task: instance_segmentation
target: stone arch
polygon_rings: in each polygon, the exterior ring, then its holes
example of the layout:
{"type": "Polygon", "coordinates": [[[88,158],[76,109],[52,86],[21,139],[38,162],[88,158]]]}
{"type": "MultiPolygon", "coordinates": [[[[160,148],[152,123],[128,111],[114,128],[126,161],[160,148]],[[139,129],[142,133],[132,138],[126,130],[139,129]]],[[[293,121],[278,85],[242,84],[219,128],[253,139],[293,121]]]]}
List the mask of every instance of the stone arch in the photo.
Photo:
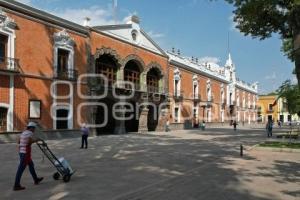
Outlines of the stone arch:
{"type": "Polygon", "coordinates": [[[121,63],[121,70],[125,70],[124,69],[126,65],[129,61],[135,61],[139,67],[141,73],[143,72],[145,68],[145,64],[143,60],[142,60],[139,56],[132,54],[128,56],[123,59],[121,63]]]}
{"type": "Polygon", "coordinates": [[[145,71],[145,75],[153,68],[159,69],[157,70],[160,72],[161,76],[161,78],[166,76],[165,75],[162,68],[160,64],[154,61],[151,62],[151,63],[147,65],[147,69],[145,71]]]}
{"type": "Polygon", "coordinates": [[[104,47],[103,45],[103,47],[99,49],[97,48],[94,58],[95,60],[101,57],[101,56],[106,54],[111,56],[115,62],[120,66],[117,67],[121,67],[122,65],[122,60],[120,56],[117,52],[117,51],[108,47],[104,47]]]}

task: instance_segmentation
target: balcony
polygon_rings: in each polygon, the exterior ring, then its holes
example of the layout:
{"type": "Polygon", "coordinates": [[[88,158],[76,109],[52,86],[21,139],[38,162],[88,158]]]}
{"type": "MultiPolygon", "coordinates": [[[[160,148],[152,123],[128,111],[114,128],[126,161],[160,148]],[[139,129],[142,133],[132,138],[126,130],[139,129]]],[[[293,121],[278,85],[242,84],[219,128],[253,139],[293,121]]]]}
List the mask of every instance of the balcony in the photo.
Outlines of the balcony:
{"type": "Polygon", "coordinates": [[[176,91],[175,90],[174,96],[174,100],[177,101],[182,101],[183,99],[183,91],[180,91],[180,93],[176,91]]]}
{"type": "Polygon", "coordinates": [[[194,94],[193,99],[194,102],[199,103],[201,100],[201,96],[197,94],[194,94]]]}
{"type": "Polygon", "coordinates": [[[132,85],[133,84],[133,85],[134,89],[134,90],[139,91],[141,90],[141,85],[138,83],[133,83],[132,82],[132,84],[125,84],[124,84],[123,88],[127,89],[128,90],[132,90],[132,88],[133,90],[132,85]]]}
{"type": "Polygon", "coordinates": [[[4,71],[8,72],[19,73],[20,71],[19,64],[19,60],[14,58],[4,57],[0,57],[0,71],[4,71]]]}
{"type": "Polygon", "coordinates": [[[230,106],[236,106],[236,101],[230,101],[230,106]]]}
{"type": "Polygon", "coordinates": [[[268,108],[267,113],[273,113],[275,111],[273,109],[269,109],[268,108]]]}
{"type": "Polygon", "coordinates": [[[222,102],[224,103],[221,103],[221,109],[225,110],[226,106],[226,102],[222,102]]]}
{"type": "Polygon", "coordinates": [[[62,70],[58,70],[55,76],[53,77],[56,79],[66,80],[70,80],[73,81],[77,79],[78,74],[77,70],[63,69],[62,70]]]}
{"type": "Polygon", "coordinates": [[[147,86],[147,92],[150,93],[158,93],[159,91],[159,87],[151,86],[147,86]]]}

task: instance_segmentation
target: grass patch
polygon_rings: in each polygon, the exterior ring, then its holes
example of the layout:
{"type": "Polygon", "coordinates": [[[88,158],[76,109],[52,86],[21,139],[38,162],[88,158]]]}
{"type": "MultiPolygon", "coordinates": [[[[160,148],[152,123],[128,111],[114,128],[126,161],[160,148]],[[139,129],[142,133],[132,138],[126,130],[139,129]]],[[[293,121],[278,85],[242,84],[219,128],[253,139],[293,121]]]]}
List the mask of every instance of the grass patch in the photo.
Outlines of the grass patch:
{"type": "Polygon", "coordinates": [[[293,143],[289,144],[288,142],[266,142],[258,145],[261,147],[265,147],[280,148],[287,148],[296,149],[300,149],[300,143],[293,143]]]}

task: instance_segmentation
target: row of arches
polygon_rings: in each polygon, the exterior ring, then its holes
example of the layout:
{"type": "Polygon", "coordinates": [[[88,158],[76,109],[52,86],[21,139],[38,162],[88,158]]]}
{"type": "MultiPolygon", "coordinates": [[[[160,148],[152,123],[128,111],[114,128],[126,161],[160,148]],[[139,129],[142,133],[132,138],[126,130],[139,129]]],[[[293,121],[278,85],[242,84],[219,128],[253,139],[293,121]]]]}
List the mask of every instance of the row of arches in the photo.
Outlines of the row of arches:
{"type": "MultiPolygon", "coordinates": [[[[164,78],[164,74],[160,65],[156,62],[152,62],[146,66],[143,60],[139,57],[135,55],[130,55],[123,59],[120,59],[120,57],[115,50],[103,48],[96,52],[94,59],[95,59],[94,72],[105,76],[108,80],[109,86],[113,86],[116,82],[123,81],[131,82],[133,85],[135,90],[138,91],[132,99],[125,100],[131,104],[134,109],[132,113],[125,113],[125,119],[134,112],[134,117],[127,120],[123,120],[115,119],[112,112],[108,112],[107,116],[103,116],[104,111],[102,107],[98,107],[96,113],[95,123],[100,124],[105,121],[105,117],[107,117],[107,124],[103,127],[97,129],[97,134],[115,133],[119,133],[118,127],[122,126],[124,131],[122,132],[138,132],[141,125],[140,121],[143,121],[141,115],[143,112],[141,107],[137,106],[136,102],[143,102],[142,98],[142,94],[147,93],[163,93],[164,78]]],[[[149,106],[146,110],[147,110],[146,124],[142,124],[147,126],[148,131],[155,131],[158,124],[158,112],[153,107],[149,106]]],[[[108,110],[112,110],[112,106],[120,100],[113,97],[113,95],[110,95],[106,98],[97,100],[108,107],[108,110]]],[[[125,84],[123,89],[131,89],[131,86],[125,84]]]]}
{"type": "MultiPolygon", "coordinates": [[[[162,87],[164,83],[164,74],[159,64],[155,62],[150,63],[146,68],[144,63],[138,56],[132,55],[128,56],[121,62],[120,59],[115,53],[104,51],[101,53],[97,53],[95,59],[95,68],[94,70],[96,74],[101,74],[108,78],[108,85],[112,85],[118,81],[122,80],[127,81],[133,83],[135,90],[145,90],[148,92],[158,93],[163,91],[162,87]]],[[[129,85],[124,87],[130,87],[129,85]]]]}

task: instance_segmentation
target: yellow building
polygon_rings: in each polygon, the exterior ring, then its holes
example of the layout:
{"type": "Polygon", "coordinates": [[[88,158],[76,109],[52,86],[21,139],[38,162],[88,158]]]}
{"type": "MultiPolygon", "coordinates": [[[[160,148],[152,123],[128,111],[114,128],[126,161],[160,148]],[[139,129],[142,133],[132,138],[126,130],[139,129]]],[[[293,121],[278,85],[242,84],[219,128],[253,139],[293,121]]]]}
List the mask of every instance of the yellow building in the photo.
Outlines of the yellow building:
{"type": "Polygon", "coordinates": [[[257,118],[259,122],[267,122],[268,120],[272,120],[277,121],[279,118],[278,114],[280,113],[278,104],[276,103],[278,96],[276,95],[260,95],[258,101],[258,114],[257,118]]]}
{"type": "Polygon", "coordinates": [[[264,123],[271,119],[275,122],[280,121],[284,123],[293,122],[297,122],[300,120],[298,115],[296,114],[292,115],[288,112],[286,100],[282,98],[277,95],[260,95],[258,101],[258,115],[257,117],[259,122],[263,122],[264,123]]]}

